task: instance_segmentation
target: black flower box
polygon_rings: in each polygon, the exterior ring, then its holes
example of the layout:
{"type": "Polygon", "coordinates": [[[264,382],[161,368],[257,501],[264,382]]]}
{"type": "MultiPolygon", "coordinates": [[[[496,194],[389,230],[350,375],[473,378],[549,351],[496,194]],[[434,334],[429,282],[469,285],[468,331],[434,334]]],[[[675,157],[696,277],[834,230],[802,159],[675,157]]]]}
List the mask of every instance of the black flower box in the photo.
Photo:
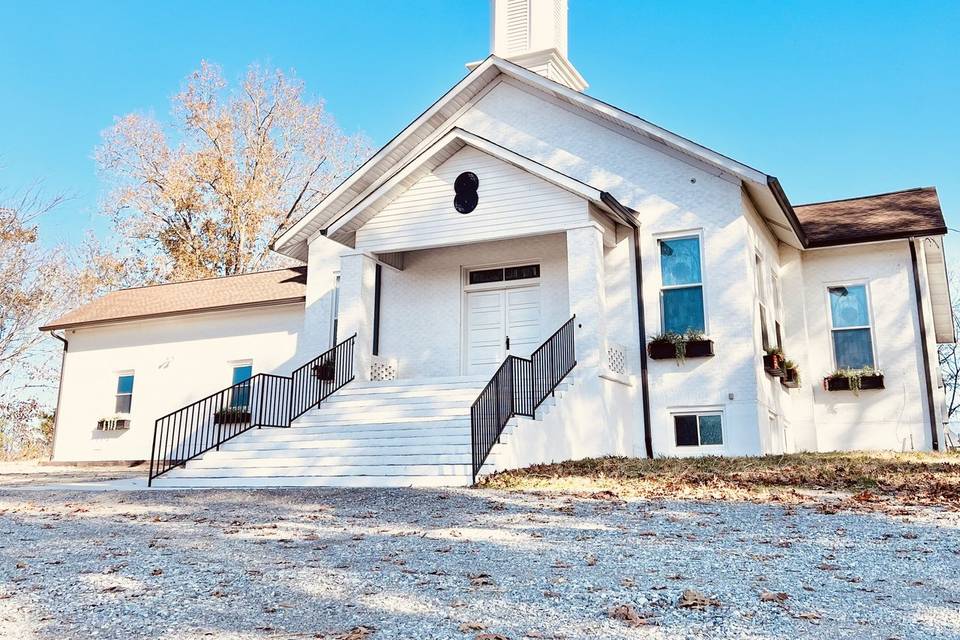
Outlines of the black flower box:
{"type": "MultiPolygon", "coordinates": [[[[712,340],[706,339],[701,340],[690,340],[685,343],[685,349],[684,358],[697,358],[712,357],[714,354],[714,344],[712,340]]],[[[677,350],[675,345],[671,343],[661,342],[651,342],[648,346],[649,357],[656,360],[677,359],[677,350]]]]}
{"type": "Polygon", "coordinates": [[[251,418],[251,414],[248,410],[234,409],[227,409],[219,411],[214,414],[214,424],[222,425],[229,424],[245,424],[250,422],[251,418]]]}
{"type": "Polygon", "coordinates": [[[763,364],[765,372],[772,376],[777,377],[783,377],[785,374],[785,370],[783,366],[784,360],[783,356],[778,354],[769,354],[763,356],[763,364]]]}
{"type": "MultiPolygon", "coordinates": [[[[823,383],[825,391],[851,391],[850,378],[843,376],[834,376],[825,378],[823,383]]],[[[869,390],[884,389],[884,376],[881,374],[870,374],[861,376],[859,390],[869,390]]]]}

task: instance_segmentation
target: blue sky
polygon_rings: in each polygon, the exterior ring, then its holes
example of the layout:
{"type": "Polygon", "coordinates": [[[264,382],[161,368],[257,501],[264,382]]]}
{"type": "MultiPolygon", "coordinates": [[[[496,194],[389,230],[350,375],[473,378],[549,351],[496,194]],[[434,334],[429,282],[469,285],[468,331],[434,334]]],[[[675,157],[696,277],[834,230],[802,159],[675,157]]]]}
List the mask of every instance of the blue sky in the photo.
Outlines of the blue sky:
{"type": "MultiPolygon", "coordinates": [[[[588,93],[779,178],[794,204],[936,184],[950,226],[960,228],[960,2],[694,2],[679,3],[570,0],[570,58],[591,85],[588,93]]],[[[252,61],[295,71],[312,95],[321,96],[344,129],[364,132],[380,147],[466,73],[463,63],[485,57],[489,49],[489,3],[485,0],[374,2],[296,2],[12,3],[0,2],[5,28],[0,44],[0,187],[17,188],[41,179],[49,192],[68,192],[75,197],[41,225],[46,242],[73,241],[88,227],[105,234],[110,226],[96,213],[100,188],[90,154],[113,117],[139,110],[167,118],[170,100],[184,78],[204,58],[223,65],[228,78],[237,79],[252,61]]],[[[960,259],[959,233],[947,244],[951,258],[960,259]]]]}

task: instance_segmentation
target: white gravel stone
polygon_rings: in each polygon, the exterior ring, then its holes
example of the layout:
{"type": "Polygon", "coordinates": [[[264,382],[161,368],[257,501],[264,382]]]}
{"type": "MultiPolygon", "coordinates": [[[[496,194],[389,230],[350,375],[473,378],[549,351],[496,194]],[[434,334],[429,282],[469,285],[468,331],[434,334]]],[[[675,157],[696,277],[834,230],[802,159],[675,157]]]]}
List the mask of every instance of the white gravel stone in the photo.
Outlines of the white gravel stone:
{"type": "Polygon", "coordinates": [[[514,640],[534,631],[545,638],[960,638],[960,515],[919,508],[898,516],[869,513],[822,514],[813,509],[725,502],[611,502],[588,499],[469,490],[364,489],[154,492],[18,491],[0,490],[0,638],[334,638],[360,626],[374,629],[371,639],[472,639],[479,631],[459,631],[463,623],[474,622],[514,640]],[[632,627],[607,615],[619,604],[630,604],[649,624],[632,627]],[[699,609],[676,606],[684,589],[694,589],[716,603],[699,609]],[[760,602],[763,591],[789,594],[783,602],[760,602]]]}

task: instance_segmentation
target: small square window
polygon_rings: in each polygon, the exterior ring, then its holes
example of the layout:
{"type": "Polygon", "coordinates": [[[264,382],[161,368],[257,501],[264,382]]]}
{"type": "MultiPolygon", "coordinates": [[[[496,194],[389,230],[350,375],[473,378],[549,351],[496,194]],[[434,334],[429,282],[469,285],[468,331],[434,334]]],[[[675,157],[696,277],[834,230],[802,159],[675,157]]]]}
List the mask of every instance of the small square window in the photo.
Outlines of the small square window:
{"type": "Polygon", "coordinates": [[[675,439],[677,447],[716,446],[723,444],[721,414],[688,414],[688,415],[674,415],[675,439]]]}

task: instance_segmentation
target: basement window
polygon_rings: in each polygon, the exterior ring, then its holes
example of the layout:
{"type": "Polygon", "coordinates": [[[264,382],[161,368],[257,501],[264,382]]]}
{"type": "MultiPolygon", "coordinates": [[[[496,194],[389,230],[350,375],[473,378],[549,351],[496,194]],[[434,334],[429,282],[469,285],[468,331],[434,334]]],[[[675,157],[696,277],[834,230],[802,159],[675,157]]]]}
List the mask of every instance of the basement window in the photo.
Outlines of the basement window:
{"type": "Polygon", "coordinates": [[[675,442],[677,447],[717,446],[723,444],[721,415],[717,412],[707,414],[682,414],[674,415],[675,442]]]}

